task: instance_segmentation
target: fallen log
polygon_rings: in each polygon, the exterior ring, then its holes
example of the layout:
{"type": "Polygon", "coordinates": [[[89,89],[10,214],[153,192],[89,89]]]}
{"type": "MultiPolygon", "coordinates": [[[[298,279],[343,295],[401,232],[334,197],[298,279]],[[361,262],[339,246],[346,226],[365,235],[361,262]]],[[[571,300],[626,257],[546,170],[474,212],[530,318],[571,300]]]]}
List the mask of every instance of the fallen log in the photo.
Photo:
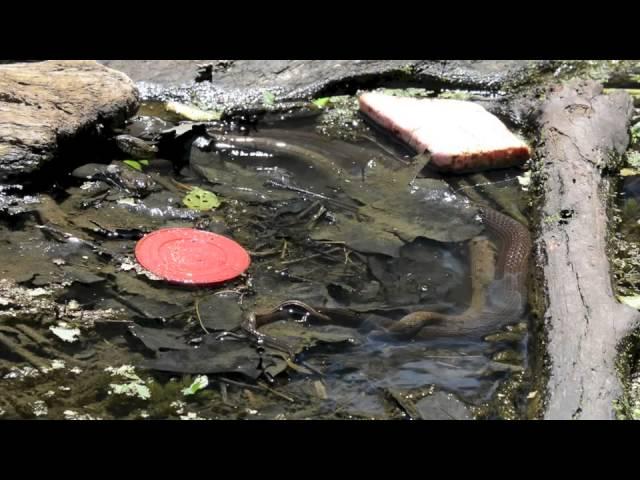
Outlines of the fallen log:
{"type": "Polygon", "coordinates": [[[631,97],[622,92],[604,95],[601,86],[593,82],[574,81],[551,92],[544,103],[538,121],[541,142],[536,151],[534,170],[540,182],[542,197],[541,219],[535,251],[544,306],[544,324],[548,370],[547,392],[544,413],[544,419],[614,419],[614,402],[623,392],[615,367],[616,358],[621,340],[637,326],[640,317],[637,311],[617,302],[613,294],[611,270],[607,255],[607,242],[609,183],[606,172],[616,168],[616,161],[629,145],[628,129],[633,109],[631,97]]]}

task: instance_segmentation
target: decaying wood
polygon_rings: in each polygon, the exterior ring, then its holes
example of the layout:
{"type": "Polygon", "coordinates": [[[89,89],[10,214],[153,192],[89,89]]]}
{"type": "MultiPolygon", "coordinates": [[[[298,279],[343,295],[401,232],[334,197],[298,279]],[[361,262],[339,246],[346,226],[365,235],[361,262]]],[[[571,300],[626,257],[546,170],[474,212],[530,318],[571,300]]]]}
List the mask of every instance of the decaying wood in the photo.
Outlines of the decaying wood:
{"type": "Polygon", "coordinates": [[[550,364],[545,415],[546,419],[614,419],[614,401],[621,395],[621,385],[615,370],[615,359],[619,343],[638,322],[638,312],[617,302],[613,294],[609,262],[606,254],[608,186],[606,169],[611,166],[615,156],[623,153],[628,145],[628,127],[632,112],[632,98],[621,92],[605,96],[600,86],[592,82],[574,82],[557,89],[548,96],[539,118],[542,144],[537,151],[537,161],[543,176],[543,201],[540,234],[536,246],[536,257],[541,266],[546,300],[545,327],[547,334],[547,356],[550,364]]]}

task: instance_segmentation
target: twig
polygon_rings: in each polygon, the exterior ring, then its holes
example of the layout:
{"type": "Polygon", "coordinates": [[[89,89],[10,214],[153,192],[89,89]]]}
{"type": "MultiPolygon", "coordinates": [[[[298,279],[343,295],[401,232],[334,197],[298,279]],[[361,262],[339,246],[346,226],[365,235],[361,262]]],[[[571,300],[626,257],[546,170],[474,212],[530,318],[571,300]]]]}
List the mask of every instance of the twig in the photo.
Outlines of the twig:
{"type": "Polygon", "coordinates": [[[200,314],[199,309],[199,305],[200,299],[196,299],[195,306],[196,315],[200,325],[203,330],[206,334],[210,334],[210,332],[204,327],[200,314]]]}
{"type": "Polygon", "coordinates": [[[227,405],[231,405],[230,404],[228,400],[228,396],[227,387],[225,382],[221,381],[222,382],[219,382],[220,391],[223,403],[227,405]]]}
{"type": "Polygon", "coordinates": [[[296,187],[290,185],[286,185],[272,180],[265,182],[269,185],[274,186],[278,188],[289,190],[325,200],[333,203],[347,210],[357,213],[358,211],[358,207],[355,207],[338,200],[332,198],[323,194],[321,194],[304,189],[296,187]]]}
{"type": "Polygon", "coordinates": [[[304,257],[281,262],[281,265],[288,265],[315,258],[328,255],[337,251],[341,249],[342,248],[338,247],[327,251],[314,254],[304,257]]]}
{"type": "Polygon", "coordinates": [[[295,399],[270,388],[261,384],[253,385],[242,382],[231,380],[226,377],[219,377],[221,381],[234,385],[239,386],[245,388],[257,390],[262,391],[266,391],[272,393],[277,396],[283,398],[289,402],[294,403],[295,399]]]}

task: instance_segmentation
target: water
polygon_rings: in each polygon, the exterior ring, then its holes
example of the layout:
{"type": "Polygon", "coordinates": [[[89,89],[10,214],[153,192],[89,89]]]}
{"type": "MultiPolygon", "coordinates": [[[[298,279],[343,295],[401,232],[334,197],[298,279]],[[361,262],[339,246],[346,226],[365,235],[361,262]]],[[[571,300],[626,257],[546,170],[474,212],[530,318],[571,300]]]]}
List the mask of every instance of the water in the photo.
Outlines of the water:
{"type": "Polygon", "coordinates": [[[496,392],[508,381],[519,380],[526,367],[526,318],[516,318],[491,341],[461,336],[424,341],[391,339],[380,335],[381,328],[416,309],[452,314],[464,312],[471,297],[468,240],[483,231],[466,193],[470,184],[485,182],[479,193],[503,199],[521,211],[525,202],[512,170],[493,172],[481,180],[474,176],[449,179],[427,172],[412,191],[406,188],[412,153],[360,122],[347,142],[318,134],[319,117],[257,124],[245,144],[237,139],[240,132],[221,125],[206,135],[194,135],[184,146],[163,149],[178,169],[167,168],[167,161],[155,160],[144,170],[159,186],[136,194],[112,184],[87,182],[63,173],[55,189],[28,193],[50,195],[38,210],[3,218],[1,225],[0,275],[19,284],[18,288],[7,285],[0,295],[7,303],[0,307],[0,332],[7,341],[0,346],[0,411],[5,418],[403,418],[416,415],[398,403],[398,394],[413,406],[440,390],[455,395],[436,408],[464,416],[496,416],[496,392]],[[195,227],[230,236],[252,253],[252,265],[246,275],[217,288],[182,288],[149,277],[136,264],[133,254],[136,231],[148,232],[167,226],[195,227]],[[293,308],[291,318],[261,328],[299,346],[292,366],[263,344],[261,349],[233,336],[225,340],[225,348],[245,348],[251,371],[258,369],[259,378],[229,370],[227,352],[209,349],[219,321],[232,331],[248,313],[265,313],[287,300],[297,300],[331,313],[339,325],[314,325],[304,310],[293,308]],[[171,365],[196,361],[174,353],[178,347],[202,355],[197,360],[223,364],[226,372],[208,375],[208,388],[186,397],[183,392],[200,372],[184,375],[145,368],[156,356],[169,355],[171,365]],[[224,206],[210,212],[195,212],[182,205],[180,187],[171,183],[172,177],[181,184],[209,189],[222,197],[224,206]],[[142,342],[136,324],[159,334],[155,352],[142,342]],[[80,329],[79,341],[63,342],[49,328],[80,329]],[[26,349],[47,368],[41,373],[27,369],[26,349]],[[25,325],[47,337],[47,348],[20,329],[25,325]],[[18,303],[41,288],[35,311],[18,303]],[[133,364],[128,377],[104,370],[133,364]],[[133,238],[105,236],[105,230],[131,234],[133,238]],[[56,230],[39,229],[42,222],[56,230]],[[72,234],[67,239],[55,231],[72,234]]]}

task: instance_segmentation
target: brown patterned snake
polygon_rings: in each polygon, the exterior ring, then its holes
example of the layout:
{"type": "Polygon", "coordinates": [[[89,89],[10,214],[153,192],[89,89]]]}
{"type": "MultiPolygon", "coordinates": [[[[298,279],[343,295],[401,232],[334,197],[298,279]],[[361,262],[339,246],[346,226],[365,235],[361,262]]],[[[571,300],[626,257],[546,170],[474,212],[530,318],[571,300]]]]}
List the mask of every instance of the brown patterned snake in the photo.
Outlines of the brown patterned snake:
{"type": "MultiPolygon", "coordinates": [[[[485,335],[508,323],[518,320],[522,315],[526,306],[527,290],[526,284],[529,259],[532,245],[528,229],[512,218],[488,207],[481,207],[481,216],[486,227],[486,235],[474,237],[470,242],[472,296],[469,307],[461,314],[454,315],[428,311],[412,312],[386,328],[384,333],[400,338],[429,338],[444,336],[473,335],[485,335]]],[[[361,320],[358,314],[347,315],[345,309],[325,309],[313,307],[295,300],[289,300],[268,312],[258,313],[254,318],[254,328],[285,318],[291,313],[289,307],[296,307],[307,314],[308,320],[314,323],[339,323],[355,327],[361,320]],[[335,313],[341,318],[333,318],[335,313]]]]}
{"type": "MultiPolygon", "coordinates": [[[[517,321],[523,315],[527,301],[527,275],[532,243],[527,227],[510,217],[487,206],[480,206],[480,214],[486,228],[486,235],[473,238],[470,242],[472,296],[469,307],[461,314],[446,314],[429,311],[412,312],[386,328],[384,332],[403,338],[428,338],[436,336],[469,335],[484,335],[508,323],[517,321]]],[[[296,306],[307,312],[309,320],[324,323],[329,319],[354,326],[358,323],[358,314],[348,315],[341,309],[334,311],[313,307],[291,299],[270,312],[257,313],[257,327],[287,316],[282,306],[296,306]],[[334,318],[334,314],[341,318],[334,318]]],[[[273,145],[280,146],[272,139],[244,138],[241,143],[248,143],[255,148],[259,147],[278,150],[273,145]]],[[[296,147],[295,154],[318,161],[318,157],[326,163],[331,163],[320,155],[312,155],[304,149],[296,147]]],[[[232,144],[240,141],[236,138],[230,138],[232,144]]]]}
{"type": "Polygon", "coordinates": [[[470,243],[472,296],[470,306],[461,314],[451,315],[427,311],[417,311],[406,315],[388,329],[389,333],[399,336],[425,338],[448,335],[486,334],[500,326],[519,319],[524,312],[527,299],[527,288],[526,284],[529,260],[532,244],[528,229],[517,221],[489,207],[481,207],[481,214],[488,236],[496,245],[495,253],[487,237],[481,236],[473,238],[470,243]]]}

